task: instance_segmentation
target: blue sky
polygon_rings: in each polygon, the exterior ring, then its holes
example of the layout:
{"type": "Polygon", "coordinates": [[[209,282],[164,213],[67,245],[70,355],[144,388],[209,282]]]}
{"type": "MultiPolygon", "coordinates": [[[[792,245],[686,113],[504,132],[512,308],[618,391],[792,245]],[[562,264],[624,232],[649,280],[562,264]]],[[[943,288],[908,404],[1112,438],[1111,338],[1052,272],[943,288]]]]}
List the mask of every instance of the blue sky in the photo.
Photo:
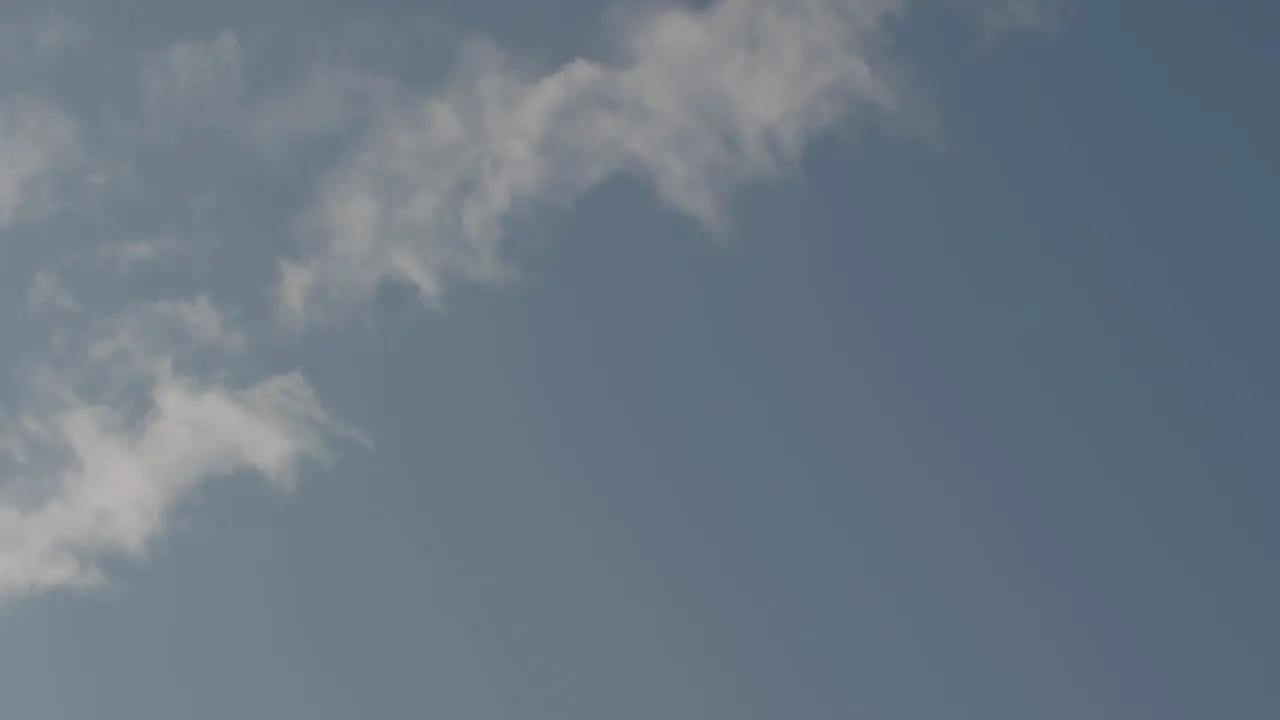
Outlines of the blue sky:
{"type": "Polygon", "coordinates": [[[1268,671],[1280,664],[1275,410],[1277,120],[1273,4],[1000,0],[855,0],[306,2],[28,1],[0,9],[0,706],[6,718],[776,718],[1264,718],[1280,711],[1268,671]]]}

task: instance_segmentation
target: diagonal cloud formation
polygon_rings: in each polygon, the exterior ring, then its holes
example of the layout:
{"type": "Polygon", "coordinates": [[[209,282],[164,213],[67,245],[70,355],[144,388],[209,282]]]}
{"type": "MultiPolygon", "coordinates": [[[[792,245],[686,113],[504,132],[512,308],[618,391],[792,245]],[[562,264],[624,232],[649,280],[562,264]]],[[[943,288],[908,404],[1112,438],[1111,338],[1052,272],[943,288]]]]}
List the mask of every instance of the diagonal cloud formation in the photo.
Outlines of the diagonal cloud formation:
{"type": "MultiPolygon", "coordinates": [[[[353,436],[330,417],[300,373],[244,377],[263,350],[206,295],[173,286],[218,276],[214,273],[168,273],[196,249],[184,223],[202,226],[209,168],[236,178],[288,166],[290,151],[323,139],[356,138],[318,182],[312,202],[297,220],[304,247],[281,263],[275,298],[279,315],[298,329],[327,321],[374,296],[384,281],[408,283],[426,304],[437,304],[452,282],[502,280],[512,272],[506,260],[512,222],[545,206],[566,205],[613,176],[633,176],[648,182],[661,200],[717,235],[729,231],[728,201],[741,186],[794,174],[808,143],[825,133],[872,124],[926,131],[930,119],[892,51],[890,36],[909,6],[948,6],[974,15],[990,30],[1053,25],[1054,0],[715,0],[701,9],[667,6],[620,15],[615,51],[604,60],[577,59],[539,77],[486,42],[469,45],[443,89],[428,94],[339,57],[323,59],[282,89],[260,82],[240,37],[228,30],[127,57],[137,96],[70,113],[27,88],[0,93],[0,240],[18,228],[50,243],[25,243],[9,275],[33,270],[22,313],[2,313],[5,372],[18,371],[17,398],[0,392],[0,599],[104,581],[103,562],[145,556],[182,506],[217,479],[253,473],[286,490],[306,463],[327,462],[333,440],[353,436]],[[141,300],[133,275],[163,265],[167,299],[141,300]],[[81,223],[42,222],[69,210],[84,214],[81,223]],[[64,273],[108,274],[85,283],[68,281],[64,273]],[[12,364],[33,359],[39,369],[27,373],[12,364]],[[116,114],[117,102],[139,106],[116,114]]],[[[25,55],[45,63],[85,44],[86,30],[53,13],[46,39],[28,47],[0,43],[0,60],[25,55]]],[[[236,289],[235,317],[253,319],[252,294],[236,289]]],[[[21,34],[0,21],[0,40],[21,34]]]]}
{"type": "Polygon", "coordinates": [[[283,317],[301,327],[343,307],[369,299],[384,280],[408,281],[428,304],[438,299],[449,279],[495,280],[509,272],[503,261],[504,228],[511,215],[545,204],[564,204],[607,178],[624,173],[648,178],[664,201],[717,232],[726,228],[725,202],[732,190],[750,181],[776,177],[793,169],[812,136],[861,116],[901,125],[919,120],[918,108],[887,48],[886,27],[904,11],[904,0],[720,0],[704,10],[668,7],[635,17],[623,33],[619,61],[613,65],[578,59],[541,78],[525,79],[496,48],[480,44],[465,52],[453,81],[440,93],[389,104],[355,151],[323,180],[317,201],[300,223],[310,247],[302,258],[283,262],[277,300],[283,317]]]}
{"type": "MultiPolygon", "coordinates": [[[[228,319],[207,295],[170,286],[163,299],[141,299],[193,248],[190,238],[180,241],[161,232],[146,240],[118,240],[116,201],[147,209],[124,230],[164,228],[175,213],[130,197],[137,188],[169,183],[172,166],[146,165],[142,186],[131,183],[133,153],[152,135],[184,141],[237,99],[240,53],[235,35],[225,32],[210,41],[184,41],[144,55],[138,127],[95,124],[91,110],[85,118],[33,88],[0,92],[0,242],[19,229],[27,243],[0,243],[8,282],[32,268],[26,296],[9,293],[14,305],[0,313],[0,368],[17,382],[0,388],[0,602],[57,588],[92,585],[105,581],[104,562],[145,556],[178,511],[212,481],[242,475],[260,475],[278,489],[290,489],[306,464],[329,462],[332,441],[352,434],[332,420],[301,373],[248,376],[243,371],[255,363],[246,331],[228,319]],[[152,265],[160,272],[122,282],[122,276],[152,265]],[[118,175],[101,172],[117,162],[124,167],[118,175]]],[[[26,26],[8,22],[0,11],[0,36],[26,26]]]]}

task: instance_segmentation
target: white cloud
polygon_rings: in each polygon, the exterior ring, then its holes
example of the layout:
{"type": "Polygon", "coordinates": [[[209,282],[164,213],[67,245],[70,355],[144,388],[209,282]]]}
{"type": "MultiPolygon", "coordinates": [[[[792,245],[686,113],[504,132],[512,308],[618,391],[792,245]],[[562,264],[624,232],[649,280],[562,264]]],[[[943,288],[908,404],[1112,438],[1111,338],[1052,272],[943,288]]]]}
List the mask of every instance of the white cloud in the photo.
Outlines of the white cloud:
{"type": "MultiPolygon", "coordinates": [[[[499,281],[511,272],[505,253],[512,221],[543,206],[567,204],[611,176],[630,175],[649,181],[660,199],[716,233],[728,229],[728,201],[744,185],[794,174],[807,144],[822,133],[874,124],[917,130],[929,120],[891,52],[889,34],[910,0],[719,0],[702,9],[648,6],[623,21],[613,55],[601,60],[577,59],[539,77],[483,42],[471,45],[444,87],[426,94],[337,62],[318,62],[301,84],[270,98],[246,92],[246,56],[234,32],[182,42],[144,56],[140,78],[142,127],[98,127],[88,118],[119,117],[115,111],[83,115],[95,151],[141,157],[120,215],[139,214],[118,237],[144,237],[173,223],[155,218],[173,210],[169,181],[184,176],[165,152],[148,157],[147,139],[185,131],[183,161],[209,151],[200,134],[219,124],[271,155],[316,138],[361,129],[355,144],[319,182],[314,202],[298,223],[307,244],[300,257],[281,263],[279,310],[301,325],[370,298],[384,280],[407,282],[430,304],[454,281],[499,281]]],[[[177,510],[215,479],[249,471],[287,488],[304,462],[325,460],[337,426],[298,373],[238,380],[234,370],[253,355],[245,333],[204,295],[134,304],[113,315],[101,315],[93,286],[66,281],[87,270],[122,272],[190,248],[164,239],[61,247],[50,255],[63,263],[36,275],[26,298],[36,336],[48,332],[49,352],[18,402],[0,410],[0,597],[102,581],[101,562],[114,556],[142,558],[177,510]]],[[[31,96],[0,97],[0,229],[68,207],[69,178],[133,178],[129,156],[107,177],[88,161],[80,125],[54,105],[31,96]]],[[[1039,26],[1055,17],[1040,0],[932,0],[973,9],[990,27],[1039,26]]],[[[28,54],[52,53],[84,38],[70,21],[34,35],[28,54]]],[[[118,231],[95,218],[88,233],[118,231]]]]}
{"type": "Polygon", "coordinates": [[[0,232],[18,220],[39,218],[53,212],[63,197],[65,179],[80,167],[84,158],[80,131],[75,121],[67,114],[44,100],[24,95],[0,98],[0,232]]]}
{"type": "Polygon", "coordinates": [[[105,359],[115,355],[130,358],[137,362],[145,362],[147,358],[162,357],[165,349],[187,342],[194,349],[234,354],[242,352],[247,348],[246,338],[240,330],[229,325],[223,316],[206,295],[200,295],[195,300],[179,299],[167,299],[139,305],[113,319],[110,332],[89,347],[90,356],[96,359],[105,359]]]}
{"type": "Polygon", "coordinates": [[[172,122],[200,124],[225,120],[235,112],[243,88],[244,62],[241,46],[235,33],[226,31],[208,40],[188,40],[173,44],[162,51],[148,56],[142,69],[141,82],[146,111],[157,128],[172,122]]]}
{"type": "Polygon", "coordinates": [[[301,375],[285,373],[250,383],[236,384],[179,370],[184,357],[201,358],[211,349],[229,353],[243,349],[243,339],[204,297],[193,301],[173,300],[138,305],[101,324],[65,362],[51,361],[34,377],[33,394],[20,412],[13,413],[0,432],[0,457],[8,457],[9,475],[0,487],[0,599],[52,588],[92,584],[103,580],[99,562],[109,556],[140,558],[165,527],[172,513],[209,481],[239,472],[257,472],[277,487],[290,488],[303,461],[327,461],[326,443],[336,428],[301,375]]]}
{"type": "Polygon", "coordinates": [[[340,306],[368,299],[384,279],[407,281],[430,303],[452,278],[493,280],[507,273],[503,260],[503,233],[511,215],[546,203],[566,203],[609,176],[626,172],[649,178],[663,200],[715,230],[725,228],[725,199],[741,184],[791,173],[811,136],[860,116],[899,124],[917,121],[917,105],[886,49],[885,26],[904,9],[900,0],[722,0],[701,11],[672,7],[650,12],[627,24],[617,62],[610,64],[578,59],[540,78],[527,79],[492,47],[475,46],[463,57],[453,82],[440,93],[402,101],[387,111],[348,159],[323,180],[318,200],[302,222],[311,250],[302,260],[283,262],[279,298],[284,316],[303,323],[340,306]]]}

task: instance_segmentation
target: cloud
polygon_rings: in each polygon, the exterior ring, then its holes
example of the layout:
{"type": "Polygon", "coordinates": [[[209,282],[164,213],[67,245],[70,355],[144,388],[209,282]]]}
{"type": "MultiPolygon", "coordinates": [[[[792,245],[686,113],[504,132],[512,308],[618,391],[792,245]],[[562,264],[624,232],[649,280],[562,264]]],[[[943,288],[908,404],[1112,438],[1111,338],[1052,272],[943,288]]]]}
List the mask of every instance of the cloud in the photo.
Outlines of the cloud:
{"type": "Polygon", "coordinates": [[[88,40],[89,36],[85,28],[55,8],[43,7],[34,11],[16,12],[12,9],[0,16],[0,59],[11,65],[52,60],[75,48],[83,46],[88,40]]]}
{"type": "Polygon", "coordinates": [[[148,56],[141,71],[141,83],[145,108],[154,128],[165,127],[171,123],[202,124],[227,120],[234,115],[243,89],[245,63],[240,43],[235,33],[225,31],[209,39],[181,41],[148,56]]]}
{"type": "Polygon", "coordinates": [[[99,268],[110,268],[120,273],[127,273],[136,267],[181,254],[188,249],[171,236],[163,236],[144,240],[129,240],[99,244],[93,255],[93,260],[99,268]]]}
{"type": "MultiPolygon", "coordinates": [[[[518,220],[543,208],[568,205],[607,179],[625,175],[646,181],[660,200],[716,235],[730,231],[732,197],[745,185],[791,177],[814,138],[851,129],[927,130],[931,119],[891,46],[893,31],[910,6],[959,6],[995,29],[1044,25],[1057,16],[1040,0],[717,0],[698,8],[650,5],[615,16],[613,49],[597,60],[579,58],[540,74],[488,42],[469,43],[444,83],[431,91],[331,54],[299,70],[290,49],[269,48],[272,27],[255,36],[253,57],[285,57],[285,62],[252,68],[237,33],[226,31],[148,51],[93,45],[117,59],[76,78],[73,87],[95,87],[69,113],[35,94],[0,95],[0,238],[7,229],[74,207],[82,189],[108,184],[110,202],[95,203],[86,222],[69,222],[42,238],[23,313],[0,314],[6,339],[6,371],[28,351],[34,369],[20,373],[17,397],[0,399],[0,598],[104,581],[104,561],[144,557],[177,513],[214,480],[251,473],[287,489],[307,463],[328,461],[335,439],[355,437],[331,417],[301,374],[248,374],[263,358],[252,342],[253,292],[172,288],[194,280],[226,282],[226,267],[250,267],[253,257],[215,268],[176,266],[195,253],[166,234],[182,226],[190,187],[204,193],[224,181],[232,201],[253,195],[248,213],[199,212],[199,225],[234,218],[235,239],[217,246],[278,259],[269,237],[299,209],[276,205],[302,191],[271,162],[319,139],[331,143],[297,165],[308,169],[336,154],[337,162],[320,174],[296,225],[302,246],[280,265],[275,309],[298,327],[325,321],[372,297],[387,280],[409,284],[427,305],[437,303],[453,282],[499,282],[514,273],[507,258],[518,220]],[[119,275],[158,260],[174,260],[145,282],[121,282],[119,275]],[[138,300],[142,288],[158,286],[179,297],[138,300]],[[234,312],[225,313],[211,297],[236,297],[234,312]],[[157,238],[110,243],[102,238],[157,238]],[[104,77],[122,87],[97,88],[104,77]]],[[[88,37],[72,21],[56,18],[18,45],[6,44],[13,26],[0,23],[0,52],[52,57],[88,37]]],[[[6,282],[23,271],[6,264],[6,282]]]]}
{"type": "Polygon", "coordinates": [[[11,416],[0,434],[0,458],[8,459],[9,481],[0,492],[0,599],[53,588],[92,585],[105,579],[99,563],[110,556],[141,558],[176,510],[213,479],[253,471],[284,490],[292,486],[303,461],[328,461],[327,443],[338,430],[301,374],[280,374],[240,385],[181,368],[213,353],[243,352],[243,336],[231,329],[207,298],[139,303],[86,331],[77,347],[42,366],[32,379],[33,390],[21,412],[11,416]]]}
{"type": "Polygon", "coordinates": [[[66,180],[83,166],[84,154],[79,127],[73,118],[47,101],[26,95],[14,95],[0,98],[0,233],[17,221],[41,218],[53,212],[66,197],[66,180]]]}
{"type": "Polygon", "coordinates": [[[579,58],[541,77],[527,78],[494,47],[480,43],[466,51],[450,84],[439,93],[403,98],[387,109],[351,155],[322,181],[316,202],[300,223],[310,248],[301,258],[283,262],[278,295],[283,316],[300,325],[372,296],[381,281],[396,280],[410,283],[426,302],[435,302],[451,279],[496,280],[508,274],[503,255],[505,231],[512,216],[547,204],[565,204],[612,175],[627,174],[647,178],[665,202],[712,229],[722,231],[727,225],[725,206],[730,194],[745,183],[776,178],[794,171],[810,138],[858,118],[904,127],[921,119],[920,108],[888,50],[887,27],[905,8],[899,0],[722,0],[701,11],[671,6],[631,18],[622,34],[617,61],[608,64],[579,58]]]}
{"type": "Polygon", "coordinates": [[[42,269],[35,275],[30,284],[26,296],[26,305],[28,309],[37,312],[55,310],[77,314],[83,310],[81,303],[75,296],[60,275],[50,269],[42,269]]]}
{"type": "Polygon", "coordinates": [[[1039,29],[1048,29],[1054,27],[1057,23],[1061,12],[1063,0],[983,0],[978,9],[983,22],[989,32],[998,32],[1028,28],[1039,29]]]}
{"type": "Polygon", "coordinates": [[[200,350],[216,350],[231,354],[243,352],[247,346],[247,340],[240,330],[229,325],[221,313],[212,303],[207,295],[201,295],[193,300],[181,299],[164,299],[140,305],[114,319],[108,335],[90,345],[90,356],[99,359],[123,355],[143,364],[150,357],[162,356],[165,349],[186,341],[200,350]]]}
{"type": "Polygon", "coordinates": [[[395,84],[388,79],[379,77],[330,58],[322,58],[312,62],[300,81],[271,94],[266,100],[255,107],[248,121],[248,133],[258,148],[270,157],[280,158],[300,145],[337,134],[362,121],[366,122],[387,106],[395,91],[395,84]]]}

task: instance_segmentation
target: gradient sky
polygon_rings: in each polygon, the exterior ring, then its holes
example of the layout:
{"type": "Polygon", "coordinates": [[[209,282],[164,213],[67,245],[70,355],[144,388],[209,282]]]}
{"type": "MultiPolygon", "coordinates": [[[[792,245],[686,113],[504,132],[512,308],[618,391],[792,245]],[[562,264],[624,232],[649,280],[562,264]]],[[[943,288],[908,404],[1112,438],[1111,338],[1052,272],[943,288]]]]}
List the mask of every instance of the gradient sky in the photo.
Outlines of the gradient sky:
{"type": "Polygon", "coordinates": [[[1277,419],[1280,103],[1276,90],[1275,2],[958,0],[500,0],[20,1],[0,5],[0,715],[7,720],[665,718],[1069,720],[1280,717],[1277,419]]]}

